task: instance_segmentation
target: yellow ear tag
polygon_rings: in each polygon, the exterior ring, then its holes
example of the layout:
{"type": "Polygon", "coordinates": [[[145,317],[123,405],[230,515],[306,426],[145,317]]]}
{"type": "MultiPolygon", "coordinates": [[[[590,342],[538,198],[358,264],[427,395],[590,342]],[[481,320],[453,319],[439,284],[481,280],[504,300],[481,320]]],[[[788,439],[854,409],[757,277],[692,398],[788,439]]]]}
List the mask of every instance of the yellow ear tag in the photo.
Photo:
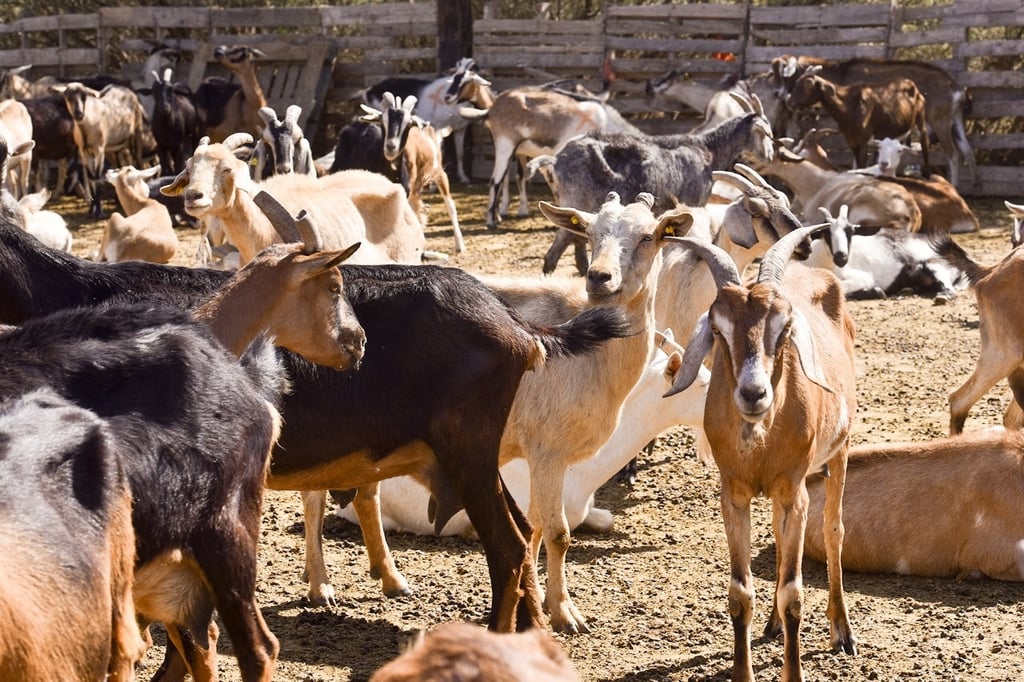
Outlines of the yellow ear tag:
{"type": "Polygon", "coordinates": [[[573,225],[578,225],[580,221],[578,217],[574,215],[570,217],[570,223],[573,225]]]}
{"type": "Polygon", "coordinates": [[[673,225],[669,225],[665,227],[664,231],[664,235],[670,236],[674,236],[676,235],[676,231],[674,226],[673,225]]]}

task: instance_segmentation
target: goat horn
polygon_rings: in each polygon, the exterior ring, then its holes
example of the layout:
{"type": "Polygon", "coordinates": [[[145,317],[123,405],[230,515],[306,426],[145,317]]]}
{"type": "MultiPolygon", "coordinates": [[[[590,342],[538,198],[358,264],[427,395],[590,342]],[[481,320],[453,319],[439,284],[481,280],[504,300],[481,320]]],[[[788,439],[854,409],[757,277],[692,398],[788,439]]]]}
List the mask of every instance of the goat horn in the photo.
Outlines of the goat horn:
{"type": "Polygon", "coordinates": [[[708,266],[719,290],[728,284],[739,285],[741,281],[739,273],[735,263],[728,253],[719,247],[705,240],[691,237],[676,237],[666,236],[665,239],[675,241],[683,244],[696,253],[708,266]]]}
{"type": "Polygon", "coordinates": [[[648,207],[649,209],[653,208],[655,199],[652,193],[644,192],[640,192],[636,197],[636,202],[641,203],[648,207]]]}
{"type": "Polygon", "coordinates": [[[763,257],[758,273],[756,282],[772,282],[777,285],[781,283],[782,276],[788,262],[799,244],[828,223],[799,228],[785,235],[769,248],[763,257]]]}
{"type": "Polygon", "coordinates": [[[302,106],[293,103],[286,108],[284,120],[292,123],[297,124],[302,112],[302,106]]]}
{"type": "Polygon", "coordinates": [[[321,236],[316,224],[312,217],[304,209],[299,212],[295,223],[305,245],[304,252],[309,254],[324,250],[321,236]]]}
{"type": "Polygon", "coordinates": [[[271,223],[274,228],[282,238],[285,243],[305,243],[303,237],[294,219],[285,207],[274,197],[265,191],[261,190],[253,197],[254,201],[271,223]]]}
{"type": "Polygon", "coordinates": [[[237,132],[228,136],[222,143],[227,149],[232,151],[238,147],[244,145],[253,143],[253,137],[249,133],[237,132]]]}
{"type": "Polygon", "coordinates": [[[382,97],[382,101],[385,106],[385,108],[390,109],[396,108],[396,102],[395,95],[389,91],[386,91],[382,97]]]}
{"type": "Polygon", "coordinates": [[[713,179],[727,183],[746,193],[756,189],[753,183],[745,177],[731,171],[719,170],[714,170],[712,173],[713,179]]]}

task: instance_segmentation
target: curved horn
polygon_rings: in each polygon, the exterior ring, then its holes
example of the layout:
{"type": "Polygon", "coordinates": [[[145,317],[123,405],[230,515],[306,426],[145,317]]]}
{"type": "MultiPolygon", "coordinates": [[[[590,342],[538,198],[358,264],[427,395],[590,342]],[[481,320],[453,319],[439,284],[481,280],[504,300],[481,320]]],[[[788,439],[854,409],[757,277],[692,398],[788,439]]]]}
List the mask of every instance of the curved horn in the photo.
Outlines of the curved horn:
{"type": "Polygon", "coordinates": [[[735,263],[726,251],[705,240],[689,237],[671,237],[667,236],[664,238],[684,244],[698,255],[708,265],[718,289],[730,284],[739,285],[741,281],[739,273],[735,263]]]}
{"type": "Polygon", "coordinates": [[[315,222],[309,214],[304,209],[299,212],[295,223],[305,245],[304,252],[310,254],[323,250],[323,244],[321,236],[315,222]]]}
{"type": "Polygon", "coordinates": [[[383,93],[382,100],[385,109],[391,109],[396,108],[396,104],[395,95],[389,91],[385,91],[387,92],[383,93]]]}
{"type": "Polygon", "coordinates": [[[284,206],[274,197],[265,191],[261,190],[253,197],[254,201],[271,223],[274,228],[282,238],[285,243],[305,243],[303,236],[296,224],[295,220],[284,206]]]}
{"type": "Polygon", "coordinates": [[[231,151],[243,145],[251,144],[253,141],[253,137],[249,133],[237,132],[228,136],[222,143],[227,149],[231,151]]]}
{"type": "Polygon", "coordinates": [[[301,105],[293,104],[286,108],[284,120],[296,125],[301,115],[302,109],[301,105]]]}
{"type": "Polygon", "coordinates": [[[780,240],[770,247],[763,257],[758,273],[756,282],[772,282],[779,284],[786,266],[798,245],[822,227],[821,225],[813,225],[800,228],[785,235],[780,240]]]}
{"type": "Polygon", "coordinates": [[[653,194],[646,192],[640,192],[636,197],[636,202],[644,204],[649,209],[653,208],[654,204],[654,198],[653,194]]]}
{"type": "Polygon", "coordinates": [[[742,163],[736,163],[734,166],[736,170],[753,183],[757,184],[767,189],[776,190],[763,176],[750,166],[742,163]]]}
{"type": "Polygon", "coordinates": [[[756,189],[754,185],[746,178],[738,174],[731,171],[719,170],[712,170],[713,179],[725,182],[746,193],[750,192],[756,189]]]}

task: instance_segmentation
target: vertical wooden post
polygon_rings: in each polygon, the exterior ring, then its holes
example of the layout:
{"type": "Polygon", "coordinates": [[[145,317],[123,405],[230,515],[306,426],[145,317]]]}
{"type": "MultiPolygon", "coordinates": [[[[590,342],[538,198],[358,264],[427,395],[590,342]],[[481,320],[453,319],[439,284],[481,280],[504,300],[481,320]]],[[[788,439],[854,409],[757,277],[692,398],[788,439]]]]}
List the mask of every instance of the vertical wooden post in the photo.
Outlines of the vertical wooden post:
{"type": "MultiPolygon", "coordinates": [[[[438,65],[440,72],[453,67],[461,58],[473,56],[473,20],[471,0],[444,0],[436,3],[438,65]]],[[[452,179],[457,180],[458,174],[455,169],[456,157],[453,138],[449,137],[444,141],[445,171],[452,179]]],[[[472,178],[472,129],[466,134],[464,154],[468,167],[466,171],[472,178]]]]}

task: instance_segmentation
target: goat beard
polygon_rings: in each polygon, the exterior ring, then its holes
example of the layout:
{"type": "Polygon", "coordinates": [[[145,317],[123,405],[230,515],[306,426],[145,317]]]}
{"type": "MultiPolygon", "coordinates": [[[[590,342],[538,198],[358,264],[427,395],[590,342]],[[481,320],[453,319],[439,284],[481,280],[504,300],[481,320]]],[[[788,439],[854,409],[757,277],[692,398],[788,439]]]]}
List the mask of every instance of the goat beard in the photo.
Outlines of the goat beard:
{"type": "Polygon", "coordinates": [[[762,420],[755,423],[744,422],[741,428],[739,442],[739,454],[742,456],[748,456],[754,451],[764,447],[768,434],[768,432],[762,420]]]}

